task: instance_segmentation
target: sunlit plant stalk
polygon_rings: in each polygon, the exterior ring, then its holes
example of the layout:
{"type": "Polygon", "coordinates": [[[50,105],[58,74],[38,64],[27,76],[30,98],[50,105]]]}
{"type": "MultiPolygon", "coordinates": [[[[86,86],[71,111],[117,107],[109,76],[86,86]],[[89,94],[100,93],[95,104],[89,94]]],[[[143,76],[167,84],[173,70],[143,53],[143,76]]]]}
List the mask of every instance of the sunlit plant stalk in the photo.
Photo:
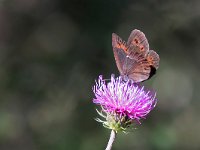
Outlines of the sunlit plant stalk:
{"type": "Polygon", "coordinates": [[[114,130],[111,130],[110,138],[108,142],[107,146],[105,150],[111,150],[112,146],[113,143],[115,139],[116,133],[114,130]]]}

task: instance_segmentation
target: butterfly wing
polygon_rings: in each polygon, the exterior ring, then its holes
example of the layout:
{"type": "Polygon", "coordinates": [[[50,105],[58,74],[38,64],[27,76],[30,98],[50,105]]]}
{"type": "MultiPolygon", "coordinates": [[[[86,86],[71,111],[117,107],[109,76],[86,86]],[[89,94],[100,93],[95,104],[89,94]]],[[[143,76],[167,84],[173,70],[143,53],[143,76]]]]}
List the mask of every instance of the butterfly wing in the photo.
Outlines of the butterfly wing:
{"type": "Polygon", "coordinates": [[[159,65],[160,57],[159,59],[159,55],[155,52],[156,51],[150,50],[147,56],[147,60],[149,65],[150,65],[156,69],[158,69],[159,65]]]}
{"type": "Polygon", "coordinates": [[[128,78],[134,81],[135,82],[140,82],[146,80],[150,77],[151,72],[151,68],[150,66],[146,60],[147,59],[142,59],[144,60],[137,62],[139,61],[137,61],[133,59],[129,58],[127,60],[127,74],[128,78]]]}
{"type": "Polygon", "coordinates": [[[113,33],[112,36],[112,44],[113,48],[122,49],[126,54],[128,51],[129,47],[126,42],[121,39],[117,34],[113,33]]]}
{"type": "Polygon", "coordinates": [[[119,71],[121,75],[124,75],[124,63],[125,63],[127,58],[125,57],[127,56],[126,52],[128,49],[128,48],[125,42],[123,41],[122,40],[119,36],[114,33],[112,35],[112,43],[113,51],[116,63],[119,71]]]}
{"type": "Polygon", "coordinates": [[[145,55],[148,53],[149,49],[149,44],[147,38],[146,38],[144,33],[139,30],[136,29],[132,31],[128,39],[128,40],[127,44],[130,45],[131,45],[135,48],[132,48],[133,51],[145,55]]]}
{"type": "Polygon", "coordinates": [[[159,56],[155,51],[151,50],[150,50],[147,56],[142,58],[143,57],[139,55],[137,56],[133,59],[129,58],[127,62],[127,73],[128,77],[134,81],[135,82],[140,82],[146,80],[150,78],[155,74],[157,69],[158,69],[159,65],[159,60],[160,60],[159,56]],[[139,57],[141,58],[138,58],[139,57]]]}

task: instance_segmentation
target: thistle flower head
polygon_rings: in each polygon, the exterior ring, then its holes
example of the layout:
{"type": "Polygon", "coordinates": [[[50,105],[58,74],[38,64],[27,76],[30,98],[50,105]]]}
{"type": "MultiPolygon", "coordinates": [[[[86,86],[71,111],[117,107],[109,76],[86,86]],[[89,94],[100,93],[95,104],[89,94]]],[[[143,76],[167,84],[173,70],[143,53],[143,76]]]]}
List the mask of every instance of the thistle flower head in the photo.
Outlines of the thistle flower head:
{"type": "Polygon", "coordinates": [[[145,118],[148,113],[155,107],[157,100],[155,97],[156,94],[149,91],[145,91],[144,88],[130,81],[124,81],[122,77],[119,77],[115,78],[113,74],[111,77],[111,81],[107,83],[103,78],[102,76],[99,76],[99,78],[95,85],[94,84],[93,91],[96,97],[93,99],[93,103],[94,103],[101,106],[102,108],[102,112],[97,111],[100,115],[106,119],[106,121],[102,121],[98,118],[97,121],[103,122],[103,125],[108,128],[118,131],[120,130],[124,131],[135,121],[140,123],[140,119],[145,118]],[[107,115],[103,115],[104,112],[107,115]]]}

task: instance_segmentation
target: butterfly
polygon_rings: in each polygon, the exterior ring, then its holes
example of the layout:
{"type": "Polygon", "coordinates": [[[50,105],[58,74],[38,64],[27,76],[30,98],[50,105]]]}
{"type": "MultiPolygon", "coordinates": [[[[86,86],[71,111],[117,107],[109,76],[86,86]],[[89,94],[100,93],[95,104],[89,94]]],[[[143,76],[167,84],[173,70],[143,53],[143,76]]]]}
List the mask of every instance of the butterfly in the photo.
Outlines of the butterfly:
{"type": "Polygon", "coordinates": [[[131,80],[137,83],[137,82],[141,82],[150,78],[155,74],[159,66],[159,62],[160,60],[159,56],[155,51],[151,50],[149,50],[149,44],[146,37],[144,33],[139,30],[135,29],[131,32],[127,42],[123,41],[117,34],[113,33],[112,36],[112,45],[115,59],[117,67],[120,73],[124,78],[126,80],[130,79],[131,80]]]}

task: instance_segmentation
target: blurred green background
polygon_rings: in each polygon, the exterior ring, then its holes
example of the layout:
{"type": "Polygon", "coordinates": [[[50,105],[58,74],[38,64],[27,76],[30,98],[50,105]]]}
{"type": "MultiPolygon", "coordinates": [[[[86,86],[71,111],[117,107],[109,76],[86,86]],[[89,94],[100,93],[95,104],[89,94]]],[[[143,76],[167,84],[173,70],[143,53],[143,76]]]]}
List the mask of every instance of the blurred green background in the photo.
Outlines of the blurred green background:
{"type": "Polygon", "coordinates": [[[154,0],[143,1],[137,0],[59,0],[0,0],[0,150],[104,150],[111,132],[93,119],[98,116],[95,110],[96,106],[92,102],[93,95],[92,87],[99,74],[103,74],[105,78],[109,78],[111,73],[119,74],[114,59],[111,42],[111,35],[113,31],[126,40],[133,29],[141,29],[146,35],[150,44],[150,48],[155,50],[161,56],[160,67],[154,77],[143,84],[149,88],[157,91],[158,105],[135,131],[126,135],[121,133],[117,135],[113,150],[200,150],[200,144],[200,81],[199,77],[200,71],[200,0],[168,0],[164,1],[154,0]]]}

